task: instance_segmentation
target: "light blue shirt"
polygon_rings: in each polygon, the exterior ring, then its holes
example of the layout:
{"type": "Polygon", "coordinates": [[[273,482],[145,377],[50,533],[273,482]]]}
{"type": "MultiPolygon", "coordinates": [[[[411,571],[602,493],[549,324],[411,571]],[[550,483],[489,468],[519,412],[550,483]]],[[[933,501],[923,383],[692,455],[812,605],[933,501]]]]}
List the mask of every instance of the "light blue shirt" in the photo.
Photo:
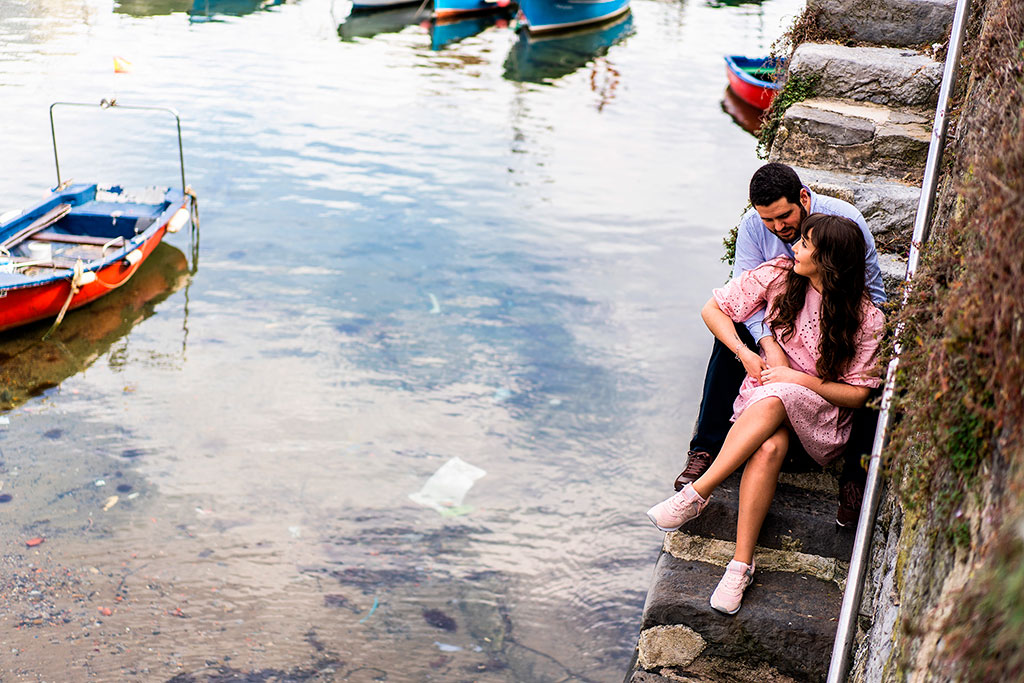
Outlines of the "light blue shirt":
{"type": "MultiPolygon", "coordinates": [[[[744,214],[738,227],[733,274],[733,279],[767,261],[782,256],[793,258],[793,248],[767,229],[756,210],[752,208],[744,214]]],[[[810,195],[811,203],[810,213],[821,213],[845,217],[854,221],[860,228],[864,236],[866,247],[865,268],[866,288],[873,302],[877,305],[887,300],[878,263],[874,240],[860,211],[850,204],[839,199],[814,193],[805,186],[810,195]]],[[[753,315],[744,323],[756,341],[771,335],[770,328],[764,324],[764,309],[753,315]]]]}

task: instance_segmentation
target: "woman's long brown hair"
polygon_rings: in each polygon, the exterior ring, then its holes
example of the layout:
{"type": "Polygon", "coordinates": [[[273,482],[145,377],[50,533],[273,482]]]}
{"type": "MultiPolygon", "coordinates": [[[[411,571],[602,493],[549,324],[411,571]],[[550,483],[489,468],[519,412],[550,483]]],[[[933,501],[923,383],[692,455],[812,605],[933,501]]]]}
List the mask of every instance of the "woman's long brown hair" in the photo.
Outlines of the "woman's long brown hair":
{"type": "MultiPolygon", "coordinates": [[[[816,250],[813,257],[822,279],[819,356],[815,366],[820,378],[835,381],[842,375],[855,354],[855,338],[861,323],[861,303],[865,296],[865,240],[856,222],[844,217],[816,213],[808,216],[801,224],[801,238],[812,242],[816,250]]],[[[790,269],[786,276],[785,291],[773,301],[769,325],[781,340],[788,341],[795,332],[796,316],[803,307],[810,280],[790,269]]]]}

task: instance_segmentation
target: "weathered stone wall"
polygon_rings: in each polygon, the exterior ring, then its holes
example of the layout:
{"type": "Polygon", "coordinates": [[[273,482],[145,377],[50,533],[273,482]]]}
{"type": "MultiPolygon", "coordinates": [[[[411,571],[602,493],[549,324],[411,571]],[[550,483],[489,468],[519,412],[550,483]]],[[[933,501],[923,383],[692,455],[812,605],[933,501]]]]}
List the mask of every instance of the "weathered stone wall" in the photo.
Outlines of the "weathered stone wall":
{"type": "Polygon", "coordinates": [[[1024,634],[1015,622],[1021,618],[1020,552],[1024,529],[1024,472],[1024,415],[1020,414],[1019,370],[1024,366],[1022,282],[1024,251],[1019,224],[1024,216],[1024,40],[1024,7],[1012,0],[975,0],[955,95],[936,212],[918,286],[919,294],[904,317],[913,324],[929,314],[950,321],[931,335],[905,340],[915,368],[946,365],[954,371],[922,389],[934,377],[903,377],[903,399],[896,419],[920,427],[920,418],[928,409],[934,434],[927,434],[911,447],[906,426],[896,432],[896,457],[873,537],[872,559],[861,612],[851,681],[1024,681],[1024,634]],[[963,307],[963,291],[975,289],[969,322],[993,337],[981,340],[982,331],[959,329],[953,308],[963,307]],[[979,427],[958,453],[943,440],[956,438],[965,414],[979,427]],[[992,357],[979,360],[974,345],[982,346],[992,357]],[[955,456],[969,459],[967,466],[948,461],[955,456]],[[994,254],[1009,265],[992,268],[994,254]],[[951,506],[943,498],[955,497],[951,506]]]}

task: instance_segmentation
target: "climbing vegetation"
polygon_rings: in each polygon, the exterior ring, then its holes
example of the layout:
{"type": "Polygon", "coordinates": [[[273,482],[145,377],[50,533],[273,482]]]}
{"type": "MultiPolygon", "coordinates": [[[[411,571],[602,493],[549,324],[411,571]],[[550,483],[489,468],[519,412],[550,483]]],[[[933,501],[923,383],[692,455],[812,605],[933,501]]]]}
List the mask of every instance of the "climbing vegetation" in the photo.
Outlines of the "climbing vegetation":
{"type": "MultiPolygon", "coordinates": [[[[777,79],[786,78],[783,87],[762,117],[758,135],[757,155],[762,159],[767,159],[776,136],[786,109],[793,104],[814,96],[820,79],[818,75],[804,77],[779,73],[777,79]]],[[[780,70],[784,71],[796,48],[804,42],[826,42],[836,38],[819,26],[819,19],[821,12],[820,8],[807,7],[797,17],[786,32],[771,45],[770,54],[780,66],[780,70]]]]}
{"type": "MultiPolygon", "coordinates": [[[[1024,56],[1017,44],[1024,31],[1024,4],[1010,0],[989,0],[984,30],[971,48],[972,83],[959,94],[960,118],[952,146],[957,154],[945,177],[953,191],[937,210],[927,254],[915,276],[908,301],[889,322],[904,325],[897,395],[893,404],[895,420],[886,457],[903,506],[916,519],[926,519],[934,532],[934,552],[973,558],[981,567],[959,596],[945,596],[957,606],[943,628],[947,641],[941,665],[956,679],[977,682],[1020,680],[1024,667],[1024,604],[1017,597],[1024,594],[1024,550],[1017,521],[1024,517],[1024,297],[1020,294],[1024,281],[1024,56]]],[[[916,619],[929,619],[925,609],[916,619]]]]}
{"type": "Polygon", "coordinates": [[[767,159],[781,124],[785,112],[791,105],[813,97],[820,81],[820,74],[802,75],[790,74],[762,118],[758,136],[757,155],[762,159],[767,159]]]}

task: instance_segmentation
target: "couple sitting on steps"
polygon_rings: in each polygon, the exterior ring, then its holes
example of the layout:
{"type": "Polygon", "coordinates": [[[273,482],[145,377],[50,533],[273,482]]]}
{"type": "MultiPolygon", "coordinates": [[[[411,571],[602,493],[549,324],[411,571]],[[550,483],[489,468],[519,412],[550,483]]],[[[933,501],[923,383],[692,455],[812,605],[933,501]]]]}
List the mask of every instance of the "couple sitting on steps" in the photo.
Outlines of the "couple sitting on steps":
{"type": "Polygon", "coordinates": [[[873,239],[860,212],[848,203],[811,192],[789,166],[772,162],[757,170],[749,183],[752,208],[744,215],[738,229],[733,280],[714,290],[701,315],[716,339],[706,375],[702,401],[686,468],[676,481],[676,494],[651,508],[647,515],[660,530],[673,531],[702,513],[714,489],[745,463],[740,485],[735,555],[709,601],[715,610],[734,615],[753,576],[755,543],[772,501],[783,462],[788,457],[810,458],[825,466],[843,454],[854,430],[841,481],[838,523],[843,527],[856,523],[866,474],[858,462],[873,434],[872,411],[863,408],[873,388],[878,387],[877,355],[884,319],[876,305],[886,300],[873,239]]]}

